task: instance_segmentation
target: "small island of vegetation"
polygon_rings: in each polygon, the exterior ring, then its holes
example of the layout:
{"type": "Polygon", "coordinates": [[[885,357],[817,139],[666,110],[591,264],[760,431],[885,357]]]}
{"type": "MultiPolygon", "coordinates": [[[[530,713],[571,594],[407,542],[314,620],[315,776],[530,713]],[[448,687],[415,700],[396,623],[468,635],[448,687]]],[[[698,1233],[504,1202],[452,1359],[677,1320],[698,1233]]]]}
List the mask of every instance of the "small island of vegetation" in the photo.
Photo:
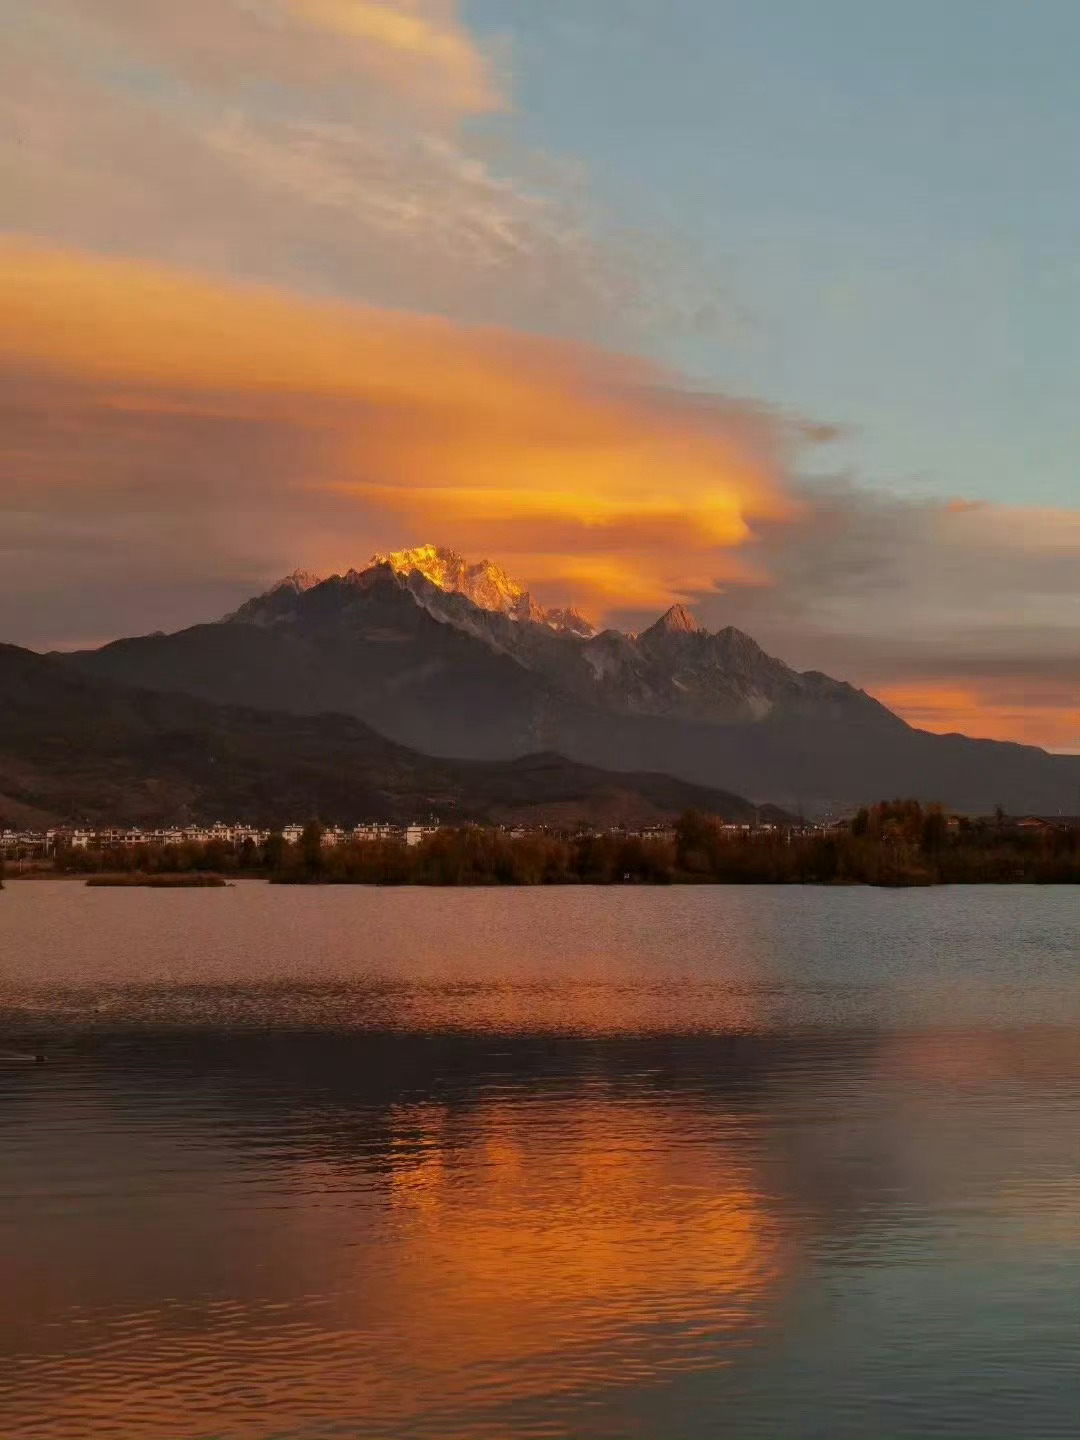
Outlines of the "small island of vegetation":
{"type": "Polygon", "coordinates": [[[135,887],[169,889],[198,888],[223,888],[229,883],[221,874],[195,871],[157,872],[129,871],[118,871],[91,875],[85,882],[89,887],[135,887]]]}

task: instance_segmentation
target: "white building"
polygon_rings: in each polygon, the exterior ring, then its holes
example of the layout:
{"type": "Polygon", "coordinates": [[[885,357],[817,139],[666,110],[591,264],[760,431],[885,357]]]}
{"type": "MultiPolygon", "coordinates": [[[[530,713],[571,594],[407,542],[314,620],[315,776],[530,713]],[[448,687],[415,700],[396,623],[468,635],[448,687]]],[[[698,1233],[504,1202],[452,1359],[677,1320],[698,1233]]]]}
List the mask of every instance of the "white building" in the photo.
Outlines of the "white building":
{"type": "Polygon", "coordinates": [[[369,823],[357,824],[351,832],[351,839],[355,843],[392,840],[401,833],[396,828],[388,823],[373,822],[369,823]]]}

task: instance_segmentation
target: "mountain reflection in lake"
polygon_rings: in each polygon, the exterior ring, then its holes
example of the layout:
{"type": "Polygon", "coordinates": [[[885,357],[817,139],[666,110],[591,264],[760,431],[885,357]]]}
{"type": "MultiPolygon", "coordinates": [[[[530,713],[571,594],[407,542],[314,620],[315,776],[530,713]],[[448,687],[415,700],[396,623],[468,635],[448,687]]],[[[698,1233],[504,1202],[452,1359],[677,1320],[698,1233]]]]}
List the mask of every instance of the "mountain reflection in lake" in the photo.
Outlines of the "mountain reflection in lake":
{"type": "Polygon", "coordinates": [[[384,892],[360,890],[104,891],[28,881],[0,896],[0,1203],[6,1276],[0,1308],[0,1431],[7,1440],[243,1440],[408,1437],[974,1437],[1075,1436],[1075,1297],[1080,1268],[1074,1128],[1080,1084],[1077,900],[1069,890],[960,890],[908,893],[776,890],[384,892]]]}

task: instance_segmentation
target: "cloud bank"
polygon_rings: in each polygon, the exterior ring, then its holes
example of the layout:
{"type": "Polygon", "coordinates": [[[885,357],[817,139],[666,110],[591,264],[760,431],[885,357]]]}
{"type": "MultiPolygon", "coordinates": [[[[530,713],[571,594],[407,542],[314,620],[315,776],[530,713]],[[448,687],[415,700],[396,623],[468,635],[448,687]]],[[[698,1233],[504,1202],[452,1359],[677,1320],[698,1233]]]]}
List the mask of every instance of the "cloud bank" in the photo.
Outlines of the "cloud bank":
{"type": "MultiPolygon", "coordinates": [[[[803,429],[750,405],[688,395],[664,372],[641,361],[580,345],[374,308],[304,301],[276,290],[215,283],[166,268],[10,243],[0,247],[0,358],[10,399],[0,493],[16,542],[6,575],[34,583],[28,557],[77,521],[142,526],[141,552],[157,551],[154,570],[163,574],[179,547],[186,567],[195,548],[227,571],[267,575],[300,559],[324,571],[362,561],[375,545],[438,539],[470,549],[490,549],[543,585],[571,588],[596,611],[613,602],[658,606],[720,575],[754,578],[739,556],[757,521],[779,521],[793,512],[783,483],[803,429]],[[177,547],[178,526],[192,539],[177,547]]],[[[79,529],[79,565],[94,564],[79,529]]]]}

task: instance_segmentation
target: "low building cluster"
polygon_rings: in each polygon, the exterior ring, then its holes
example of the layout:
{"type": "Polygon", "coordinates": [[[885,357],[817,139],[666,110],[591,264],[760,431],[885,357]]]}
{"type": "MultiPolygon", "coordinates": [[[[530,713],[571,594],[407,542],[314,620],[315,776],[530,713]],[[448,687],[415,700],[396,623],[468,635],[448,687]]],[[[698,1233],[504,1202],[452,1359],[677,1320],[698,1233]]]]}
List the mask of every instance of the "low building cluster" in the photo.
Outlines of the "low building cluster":
{"type": "MultiPolygon", "coordinates": [[[[123,848],[147,847],[156,849],[173,846],[217,843],[237,852],[247,844],[262,846],[275,831],[264,827],[218,822],[212,825],[183,825],[148,828],[136,827],[55,827],[43,831],[6,829],[0,830],[0,857],[7,859],[49,858],[62,848],[99,851],[123,848]]],[[[332,826],[322,829],[321,844],[326,847],[380,840],[394,841],[413,847],[439,827],[434,823],[416,823],[406,826],[377,822],[367,822],[350,827],[332,826]]],[[[298,844],[305,828],[301,823],[283,826],[280,832],[287,844],[298,844]]]]}
{"type": "MultiPolygon", "coordinates": [[[[299,844],[306,826],[294,822],[274,831],[267,827],[219,822],[211,825],[178,825],[155,827],[75,826],[51,828],[43,831],[0,829],[0,857],[10,860],[49,859],[61,849],[100,851],[140,847],[158,849],[175,846],[216,844],[238,853],[245,845],[263,846],[273,833],[280,833],[287,845],[299,844]]],[[[394,842],[413,848],[440,828],[435,819],[403,825],[372,821],[349,826],[332,825],[321,828],[321,845],[328,848],[375,841],[394,842]]],[[[614,835],[658,841],[674,841],[675,829],[669,824],[656,824],[637,828],[612,827],[588,832],[598,836],[614,835]]],[[[529,834],[550,834],[548,827],[500,826],[511,839],[520,839],[529,834]]],[[[728,823],[721,828],[733,834],[748,834],[752,830],[773,830],[775,826],[728,823]]]]}
{"type": "MultiPolygon", "coordinates": [[[[306,827],[294,822],[276,829],[238,823],[217,822],[211,825],[186,824],[157,827],[65,826],[41,830],[0,828],[0,860],[51,860],[60,850],[71,849],[95,852],[140,847],[159,849],[173,846],[217,844],[236,853],[249,846],[262,847],[273,834],[280,833],[288,846],[299,845],[306,827]]],[[[392,842],[413,848],[442,827],[435,818],[404,825],[378,821],[362,822],[352,826],[331,825],[321,828],[321,846],[330,848],[375,841],[392,842]]],[[[721,822],[718,829],[733,837],[774,832],[787,841],[820,834],[847,832],[851,826],[850,815],[842,818],[783,825],[772,823],[721,822]]],[[[1047,834],[1059,830],[1080,828],[1080,816],[1000,816],[975,818],[970,823],[1011,835],[1047,834]]],[[[675,841],[674,825],[661,823],[637,827],[579,827],[574,833],[668,842],[675,841]]],[[[531,835],[566,834],[562,828],[520,825],[495,827],[514,840],[531,835]]],[[[962,825],[960,816],[946,816],[946,831],[954,835],[962,825]]]]}
{"type": "Polygon", "coordinates": [[[99,850],[145,846],[157,848],[191,843],[206,844],[215,841],[238,850],[245,840],[262,844],[271,832],[256,827],[218,823],[211,826],[174,826],[150,828],[134,827],[57,827],[42,831],[4,829],[0,834],[0,852],[7,858],[24,858],[53,855],[59,848],[99,850]]]}
{"type": "MultiPolygon", "coordinates": [[[[428,835],[435,833],[439,827],[437,823],[420,824],[416,823],[405,826],[399,826],[388,823],[370,822],[349,827],[333,826],[324,827],[321,832],[321,845],[326,848],[333,848],[344,845],[378,841],[396,841],[410,847],[417,845],[428,835]]],[[[284,826],[281,832],[286,843],[293,845],[300,843],[305,826],[298,824],[284,826]]]]}

